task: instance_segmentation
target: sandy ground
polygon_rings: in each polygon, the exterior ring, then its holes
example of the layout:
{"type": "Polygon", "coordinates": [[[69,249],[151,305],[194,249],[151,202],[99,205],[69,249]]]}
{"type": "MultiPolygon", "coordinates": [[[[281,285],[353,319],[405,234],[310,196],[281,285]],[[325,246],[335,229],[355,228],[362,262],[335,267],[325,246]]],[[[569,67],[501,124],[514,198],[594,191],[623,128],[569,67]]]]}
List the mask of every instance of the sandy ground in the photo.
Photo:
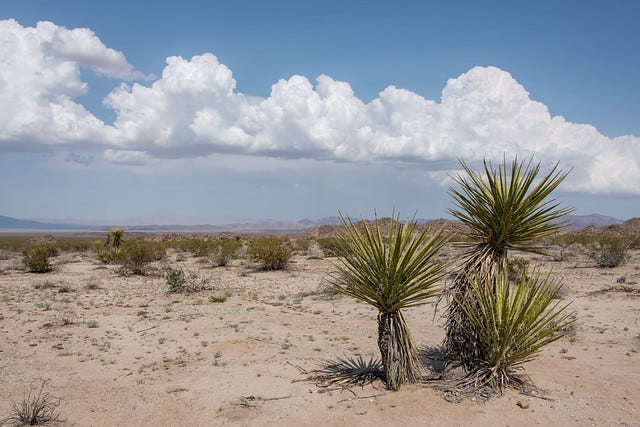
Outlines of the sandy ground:
{"type": "MultiPolygon", "coordinates": [[[[186,254],[169,252],[168,258],[155,264],[156,275],[123,277],[114,266],[102,266],[88,254],[64,254],[54,259],[54,271],[43,275],[21,272],[20,256],[4,252],[0,262],[0,418],[9,414],[12,402],[21,400],[26,388],[47,379],[49,392],[62,400],[59,408],[66,425],[88,426],[145,425],[172,426],[203,425],[467,425],[491,426],[554,425],[640,425],[640,251],[634,251],[626,265],[612,269],[594,269],[588,259],[577,255],[564,262],[534,260],[564,279],[566,299],[577,312],[576,332],[550,345],[525,369],[546,399],[522,395],[513,389],[491,400],[467,399],[459,403],[448,402],[431,384],[403,386],[399,392],[387,392],[380,382],[344,390],[329,391],[308,380],[305,372],[319,368],[326,360],[342,357],[377,357],[375,310],[346,297],[332,298],[320,290],[332,267],[332,259],[297,254],[288,271],[259,272],[243,261],[235,261],[231,266],[215,268],[186,254]],[[208,280],[212,288],[192,295],[167,294],[162,268],[182,266],[208,280]],[[210,296],[228,296],[225,302],[210,302],[210,296]]],[[[437,346],[443,338],[442,319],[434,315],[433,303],[405,312],[416,342],[423,348],[437,346]]]]}

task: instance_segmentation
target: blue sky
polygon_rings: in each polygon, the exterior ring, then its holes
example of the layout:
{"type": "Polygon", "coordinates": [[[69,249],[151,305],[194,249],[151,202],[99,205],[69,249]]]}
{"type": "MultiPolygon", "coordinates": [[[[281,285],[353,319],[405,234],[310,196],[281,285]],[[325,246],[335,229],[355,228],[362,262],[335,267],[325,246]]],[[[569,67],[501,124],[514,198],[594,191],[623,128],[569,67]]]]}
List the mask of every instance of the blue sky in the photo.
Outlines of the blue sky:
{"type": "Polygon", "coordinates": [[[427,217],[444,217],[450,204],[446,189],[460,156],[472,162],[515,155],[574,169],[557,196],[580,214],[596,212],[624,218],[638,215],[640,202],[640,57],[639,2],[541,1],[519,6],[511,2],[304,2],[300,1],[140,2],[2,1],[0,39],[0,97],[5,109],[0,111],[0,214],[21,217],[97,220],[169,214],[202,218],[257,218],[294,219],[335,215],[338,209],[356,216],[396,211],[427,217]]]}

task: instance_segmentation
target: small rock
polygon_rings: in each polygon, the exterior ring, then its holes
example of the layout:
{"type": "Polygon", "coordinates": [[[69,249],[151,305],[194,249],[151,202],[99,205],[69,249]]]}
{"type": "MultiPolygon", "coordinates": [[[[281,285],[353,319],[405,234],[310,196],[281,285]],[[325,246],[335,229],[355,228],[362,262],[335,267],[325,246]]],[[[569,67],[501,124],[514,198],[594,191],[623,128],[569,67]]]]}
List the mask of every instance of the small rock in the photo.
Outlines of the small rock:
{"type": "Polygon", "coordinates": [[[530,407],[529,403],[523,402],[519,400],[518,400],[516,404],[518,406],[523,409],[528,409],[530,407]]]}

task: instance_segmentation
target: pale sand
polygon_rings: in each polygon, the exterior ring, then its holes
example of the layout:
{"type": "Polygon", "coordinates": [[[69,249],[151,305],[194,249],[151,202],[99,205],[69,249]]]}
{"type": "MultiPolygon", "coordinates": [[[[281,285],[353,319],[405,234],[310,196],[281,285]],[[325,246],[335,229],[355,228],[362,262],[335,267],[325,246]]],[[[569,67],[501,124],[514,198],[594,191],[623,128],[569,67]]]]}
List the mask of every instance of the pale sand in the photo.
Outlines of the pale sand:
{"type": "MultiPolygon", "coordinates": [[[[331,300],[317,291],[332,269],[332,260],[296,256],[288,271],[258,272],[241,260],[228,267],[213,268],[188,255],[172,253],[155,268],[182,265],[208,279],[215,289],[189,295],[167,294],[163,276],[122,277],[113,266],[102,266],[88,254],[64,254],[54,259],[55,271],[43,275],[20,272],[20,256],[5,253],[0,262],[0,418],[8,416],[12,401],[20,401],[27,386],[48,378],[48,391],[62,400],[60,411],[67,425],[88,426],[145,425],[174,426],[203,425],[454,425],[506,426],[537,425],[640,425],[640,321],[640,251],[633,251],[626,265],[612,269],[596,269],[588,259],[580,255],[561,263],[534,258],[565,280],[567,296],[578,315],[575,333],[547,346],[536,360],[526,365],[526,372],[549,400],[529,397],[509,389],[502,397],[450,403],[430,385],[406,385],[397,392],[386,391],[380,382],[349,390],[325,392],[298,369],[315,370],[326,360],[358,355],[378,357],[376,311],[345,296],[331,300]],[[613,291],[596,294],[590,292],[618,285],[615,281],[623,275],[631,292],[613,291]],[[209,303],[209,296],[230,294],[225,303],[209,303]],[[59,292],[61,286],[70,286],[72,292],[59,292]],[[88,327],[89,321],[97,321],[97,328],[88,327]],[[97,285],[99,289],[88,290],[85,285],[97,285]],[[49,283],[56,287],[35,289],[49,283]]],[[[433,319],[433,303],[405,312],[416,342],[422,347],[439,345],[443,337],[442,318],[433,319]]]]}

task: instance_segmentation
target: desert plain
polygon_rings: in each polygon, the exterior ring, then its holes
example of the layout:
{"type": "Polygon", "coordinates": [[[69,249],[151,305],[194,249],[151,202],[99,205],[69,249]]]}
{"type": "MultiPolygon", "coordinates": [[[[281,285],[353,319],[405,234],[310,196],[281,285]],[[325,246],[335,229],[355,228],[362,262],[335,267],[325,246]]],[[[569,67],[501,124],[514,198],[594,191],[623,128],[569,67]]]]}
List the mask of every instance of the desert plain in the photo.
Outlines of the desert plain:
{"type": "MultiPolygon", "coordinates": [[[[526,255],[531,264],[560,278],[564,284],[561,303],[569,303],[577,318],[569,334],[548,346],[524,368],[537,389],[528,395],[509,388],[499,397],[468,396],[456,398],[442,389],[438,348],[444,336],[444,302],[433,302],[404,312],[425,366],[425,381],[393,392],[385,389],[380,379],[364,385],[342,386],[318,379],[313,373],[333,361],[378,358],[376,310],[362,303],[333,293],[326,285],[338,259],[325,256],[313,242],[309,250],[296,252],[286,270],[260,271],[253,262],[241,257],[220,268],[187,252],[169,249],[165,258],[151,264],[147,275],[125,276],[116,265],[100,263],[91,252],[64,252],[52,259],[53,271],[43,274],[24,272],[19,252],[2,251],[0,262],[0,419],[10,414],[13,403],[21,401],[29,389],[46,381],[46,390],[59,402],[60,424],[72,426],[313,425],[373,425],[582,426],[640,426],[640,250],[630,250],[623,266],[599,269],[583,251],[576,250],[556,262],[552,256],[526,255]],[[192,293],[168,293],[165,272],[170,268],[182,268],[207,283],[206,289],[192,293]]],[[[457,252],[451,248],[446,257],[455,259],[457,252]]]]}

